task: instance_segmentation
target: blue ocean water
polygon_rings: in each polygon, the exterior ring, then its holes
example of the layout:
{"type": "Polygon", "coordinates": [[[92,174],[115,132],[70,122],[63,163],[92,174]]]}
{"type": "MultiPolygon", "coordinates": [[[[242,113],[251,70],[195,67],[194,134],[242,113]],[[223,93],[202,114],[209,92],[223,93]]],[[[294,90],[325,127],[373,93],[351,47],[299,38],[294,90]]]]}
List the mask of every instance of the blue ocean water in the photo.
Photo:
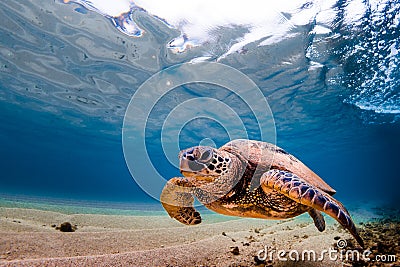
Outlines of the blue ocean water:
{"type": "MultiPolygon", "coordinates": [[[[197,28],[195,18],[174,15],[170,17],[134,0],[122,14],[113,14],[89,1],[14,1],[5,0],[0,3],[0,171],[0,194],[95,201],[139,203],[158,203],[145,193],[131,176],[124,158],[122,139],[123,118],[130,99],[142,84],[155,73],[177,64],[196,61],[221,63],[237,69],[254,81],[268,102],[275,122],[277,144],[301,160],[337,190],[337,198],[345,202],[358,201],[382,201],[392,204],[400,200],[398,195],[400,135],[399,41],[400,3],[395,1],[378,2],[358,1],[333,1],[323,4],[317,1],[298,1],[289,8],[277,5],[274,9],[278,15],[270,21],[258,20],[256,15],[244,14],[243,21],[209,25],[205,29],[197,28]],[[255,17],[254,21],[245,21],[247,17],[255,17]]],[[[234,109],[246,127],[249,138],[260,139],[256,121],[248,108],[226,89],[202,84],[191,84],[175,88],[154,105],[148,121],[145,137],[149,156],[158,172],[166,179],[180,175],[179,171],[165,156],[162,139],[163,124],[174,107],[188,99],[210,97],[226,103],[234,109]]],[[[207,117],[198,117],[183,124],[178,138],[180,148],[194,146],[207,139],[220,146],[229,141],[229,127],[207,117]]],[[[196,110],[206,110],[210,107],[192,106],[196,110]]],[[[178,148],[170,153],[178,155],[178,148]]],[[[258,102],[255,97],[249,104],[258,102]]]]}

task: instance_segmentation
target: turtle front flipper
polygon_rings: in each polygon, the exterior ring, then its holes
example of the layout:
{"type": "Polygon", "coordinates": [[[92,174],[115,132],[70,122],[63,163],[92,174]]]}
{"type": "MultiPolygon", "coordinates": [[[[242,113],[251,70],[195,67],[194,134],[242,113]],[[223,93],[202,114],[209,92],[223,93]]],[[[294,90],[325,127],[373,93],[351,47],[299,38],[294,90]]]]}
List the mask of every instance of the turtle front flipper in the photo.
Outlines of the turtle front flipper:
{"type": "Polygon", "coordinates": [[[194,199],[192,195],[192,186],[188,180],[184,178],[175,177],[168,181],[162,191],[160,198],[162,205],[169,215],[171,217],[186,225],[193,225],[201,223],[201,218],[200,213],[196,211],[194,207],[193,208],[194,199]]]}
{"type": "MultiPolygon", "coordinates": [[[[309,184],[292,173],[285,171],[273,169],[268,171],[261,176],[261,185],[264,191],[275,190],[295,201],[303,205],[311,207],[315,209],[326,213],[336,220],[345,228],[350,232],[360,245],[362,247],[364,247],[364,243],[362,239],[359,235],[349,213],[340,202],[321,190],[309,184]]],[[[315,217],[312,216],[314,220],[315,223],[315,217]]]]}

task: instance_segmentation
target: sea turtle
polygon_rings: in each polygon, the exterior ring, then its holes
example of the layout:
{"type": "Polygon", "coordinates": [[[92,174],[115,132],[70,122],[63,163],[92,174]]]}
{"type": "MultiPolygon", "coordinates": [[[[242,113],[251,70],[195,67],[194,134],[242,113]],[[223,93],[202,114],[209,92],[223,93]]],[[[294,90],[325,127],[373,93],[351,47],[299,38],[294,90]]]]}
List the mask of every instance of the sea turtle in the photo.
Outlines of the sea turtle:
{"type": "Polygon", "coordinates": [[[318,230],[322,232],[325,228],[325,222],[321,210],[335,219],[354,236],[359,245],[363,247],[363,240],[359,235],[349,213],[341,203],[331,196],[337,191],[332,188],[317,175],[295,157],[284,150],[270,143],[251,140],[240,139],[231,141],[218,149],[205,146],[196,146],[179,152],[180,170],[184,177],[176,177],[169,180],[166,184],[161,194],[161,203],[170,216],[183,224],[194,225],[201,222],[201,216],[194,208],[194,196],[209,209],[221,214],[234,216],[269,219],[282,219],[294,217],[308,211],[318,230]]]}

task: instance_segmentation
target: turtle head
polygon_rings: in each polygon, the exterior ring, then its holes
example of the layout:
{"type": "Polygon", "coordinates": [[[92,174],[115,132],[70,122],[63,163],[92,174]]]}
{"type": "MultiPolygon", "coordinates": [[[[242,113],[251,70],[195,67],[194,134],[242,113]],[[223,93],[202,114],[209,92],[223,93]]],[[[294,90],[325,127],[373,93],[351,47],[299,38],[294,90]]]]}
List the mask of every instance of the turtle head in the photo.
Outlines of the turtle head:
{"type": "Polygon", "coordinates": [[[180,163],[180,172],[186,177],[190,177],[190,183],[203,192],[201,194],[195,196],[203,203],[210,203],[224,196],[230,192],[241,178],[244,170],[243,165],[237,156],[227,151],[206,146],[197,146],[184,150],[182,150],[179,155],[180,163]]]}
{"type": "Polygon", "coordinates": [[[183,175],[189,177],[194,177],[197,179],[210,182],[214,181],[217,178],[228,174],[230,168],[232,160],[229,153],[223,152],[211,147],[205,146],[197,146],[184,150],[182,150],[179,155],[180,165],[180,170],[183,175]]]}

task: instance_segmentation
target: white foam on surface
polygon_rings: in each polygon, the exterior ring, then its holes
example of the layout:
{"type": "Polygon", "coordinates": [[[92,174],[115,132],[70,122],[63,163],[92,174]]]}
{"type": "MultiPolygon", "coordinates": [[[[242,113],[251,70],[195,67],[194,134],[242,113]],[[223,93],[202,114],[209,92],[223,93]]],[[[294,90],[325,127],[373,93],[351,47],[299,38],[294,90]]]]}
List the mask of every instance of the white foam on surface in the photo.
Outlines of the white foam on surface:
{"type": "Polygon", "coordinates": [[[71,0],[106,16],[123,21],[122,25],[119,29],[129,35],[141,37],[142,33],[137,33],[138,27],[126,16],[131,10],[140,9],[161,20],[171,27],[181,31],[181,35],[170,41],[168,47],[176,53],[181,53],[208,42],[213,42],[219,37],[215,35],[215,30],[223,28],[245,27],[248,32],[241,36],[236,36],[221,58],[235,52],[240,52],[243,47],[253,42],[260,41],[259,45],[263,46],[278,42],[283,39],[288,37],[290,30],[297,26],[306,25],[321,11],[321,6],[328,10],[335,1],[319,1],[307,2],[303,0],[286,0],[277,2],[267,1],[254,1],[247,3],[238,1],[234,2],[226,0],[215,1],[209,0],[195,0],[191,1],[177,0],[164,1],[152,0],[139,0],[135,1],[125,0],[112,1],[102,0],[71,0]]]}

